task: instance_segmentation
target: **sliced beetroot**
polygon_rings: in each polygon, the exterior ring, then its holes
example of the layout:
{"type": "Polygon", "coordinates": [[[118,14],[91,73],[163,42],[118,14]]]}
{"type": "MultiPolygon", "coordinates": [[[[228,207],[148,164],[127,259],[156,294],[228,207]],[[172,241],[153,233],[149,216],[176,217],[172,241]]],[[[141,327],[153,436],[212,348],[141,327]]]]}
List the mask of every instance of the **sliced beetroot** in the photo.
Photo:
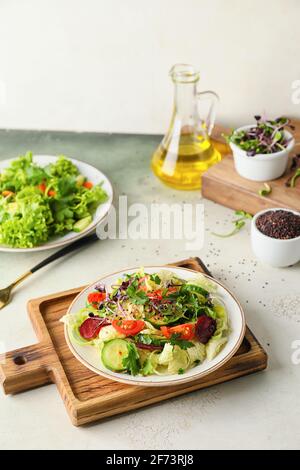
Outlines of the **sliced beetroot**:
{"type": "Polygon", "coordinates": [[[204,314],[198,318],[195,328],[195,335],[199,342],[203,344],[206,344],[213,335],[215,333],[217,324],[216,325],[216,320],[204,314]]]}
{"type": "Polygon", "coordinates": [[[99,333],[102,327],[109,325],[111,323],[105,318],[103,318],[96,316],[92,317],[90,317],[85,320],[81,325],[79,328],[80,335],[85,339],[87,340],[91,340],[95,338],[99,333]]]}

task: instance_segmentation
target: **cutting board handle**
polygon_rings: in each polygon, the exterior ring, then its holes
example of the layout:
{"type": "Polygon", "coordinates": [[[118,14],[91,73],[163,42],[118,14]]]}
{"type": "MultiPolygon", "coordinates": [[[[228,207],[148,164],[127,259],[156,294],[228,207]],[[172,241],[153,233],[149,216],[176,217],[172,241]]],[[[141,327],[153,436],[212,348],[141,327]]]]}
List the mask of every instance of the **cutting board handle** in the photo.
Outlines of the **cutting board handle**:
{"type": "Polygon", "coordinates": [[[0,355],[0,381],[6,394],[12,394],[17,393],[43,385],[52,382],[51,375],[52,368],[48,366],[51,365],[51,351],[46,344],[38,343],[39,344],[29,346],[5,353],[0,355]]]}

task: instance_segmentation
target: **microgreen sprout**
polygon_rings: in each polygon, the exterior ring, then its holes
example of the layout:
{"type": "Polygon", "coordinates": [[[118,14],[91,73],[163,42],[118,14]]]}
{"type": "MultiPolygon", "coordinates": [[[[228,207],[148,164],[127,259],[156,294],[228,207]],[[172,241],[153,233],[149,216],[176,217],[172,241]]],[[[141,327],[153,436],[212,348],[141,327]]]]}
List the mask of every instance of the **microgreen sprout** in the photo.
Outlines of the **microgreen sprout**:
{"type": "Polygon", "coordinates": [[[284,117],[280,117],[274,120],[267,120],[258,115],[254,116],[257,124],[248,129],[240,130],[233,130],[230,135],[225,136],[228,143],[233,143],[243,150],[245,150],[248,156],[254,156],[258,154],[269,154],[285,150],[290,141],[286,136],[284,130],[287,126],[294,131],[294,126],[290,124],[290,120],[284,117]]]}
{"type": "Polygon", "coordinates": [[[294,188],[296,183],[297,178],[300,177],[300,167],[299,170],[298,168],[291,179],[290,186],[290,187],[294,188]]]}
{"type": "Polygon", "coordinates": [[[271,194],[272,190],[271,186],[267,183],[264,183],[264,187],[260,189],[259,188],[258,194],[261,196],[267,196],[271,194]]]}
{"type": "Polygon", "coordinates": [[[300,154],[298,154],[293,157],[292,162],[290,169],[293,173],[288,179],[286,182],[286,186],[293,188],[294,188],[296,184],[296,180],[300,177],[300,154]]]}
{"type": "Polygon", "coordinates": [[[249,213],[246,212],[242,210],[237,210],[234,214],[240,217],[236,219],[231,222],[235,225],[232,231],[226,234],[220,234],[213,232],[211,233],[215,236],[217,236],[223,238],[227,238],[232,236],[239,232],[245,225],[246,224],[246,220],[251,219],[252,219],[253,216],[249,213]]]}

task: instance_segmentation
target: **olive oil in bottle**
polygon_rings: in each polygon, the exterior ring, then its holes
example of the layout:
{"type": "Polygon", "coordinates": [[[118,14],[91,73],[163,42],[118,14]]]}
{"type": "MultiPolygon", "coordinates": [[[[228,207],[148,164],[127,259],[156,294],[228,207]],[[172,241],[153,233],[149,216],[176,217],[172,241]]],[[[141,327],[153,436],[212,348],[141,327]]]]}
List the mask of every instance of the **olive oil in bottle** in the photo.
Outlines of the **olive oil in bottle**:
{"type": "Polygon", "coordinates": [[[151,167],[154,173],[161,181],[170,186],[177,189],[190,190],[201,188],[201,175],[212,165],[220,161],[221,155],[217,149],[212,145],[209,135],[213,127],[214,121],[214,104],[218,97],[212,92],[205,92],[201,93],[197,92],[196,85],[199,79],[199,75],[190,65],[174,65],[170,73],[175,85],[175,96],[174,109],[170,128],[152,157],[151,167]],[[207,120],[203,122],[198,113],[198,101],[203,98],[210,98],[211,104],[207,120]]]}
{"type": "Polygon", "coordinates": [[[196,140],[194,135],[190,136],[184,135],[179,139],[178,150],[173,152],[170,148],[165,148],[162,142],[159,146],[152,157],[152,169],[156,176],[162,180],[166,184],[174,188],[190,190],[201,188],[201,175],[212,165],[221,160],[221,154],[215,149],[210,141],[201,137],[196,140]]]}

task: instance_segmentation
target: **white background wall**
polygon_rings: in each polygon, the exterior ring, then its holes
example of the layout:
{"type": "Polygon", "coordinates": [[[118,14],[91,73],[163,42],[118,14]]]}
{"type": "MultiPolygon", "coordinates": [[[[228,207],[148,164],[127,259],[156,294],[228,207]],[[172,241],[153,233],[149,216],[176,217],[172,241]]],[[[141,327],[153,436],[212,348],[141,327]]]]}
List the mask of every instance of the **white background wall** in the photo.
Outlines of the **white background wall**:
{"type": "Polygon", "coordinates": [[[164,132],[169,121],[173,90],[167,71],[176,62],[192,63],[201,71],[201,88],[217,90],[221,98],[218,121],[231,125],[250,122],[253,114],[266,110],[271,117],[283,114],[300,117],[300,105],[292,102],[292,83],[300,77],[300,0],[0,0],[0,128],[48,129],[154,133],[164,132]]]}

